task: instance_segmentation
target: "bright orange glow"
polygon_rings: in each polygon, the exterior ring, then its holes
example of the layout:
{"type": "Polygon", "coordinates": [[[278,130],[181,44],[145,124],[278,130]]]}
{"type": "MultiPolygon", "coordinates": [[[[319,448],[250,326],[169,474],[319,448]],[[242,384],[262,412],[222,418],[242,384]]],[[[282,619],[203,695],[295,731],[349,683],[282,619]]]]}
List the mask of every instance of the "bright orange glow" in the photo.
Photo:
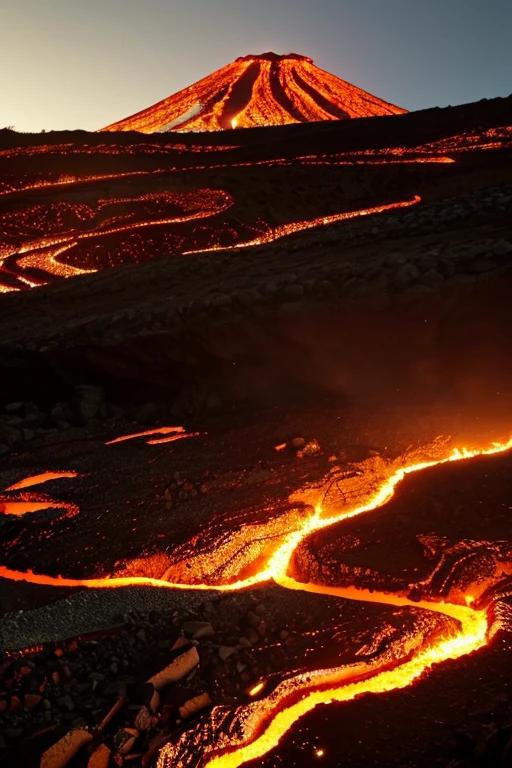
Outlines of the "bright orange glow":
{"type": "Polygon", "coordinates": [[[289,235],[323,226],[326,226],[343,221],[359,217],[380,213],[399,208],[410,207],[422,201],[420,195],[415,195],[413,199],[359,210],[320,217],[307,221],[297,222],[282,225],[271,229],[265,234],[252,240],[242,243],[238,243],[231,246],[223,247],[214,247],[207,249],[194,250],[185,252],[186,255],[196,253],[215,252],[261,245],[267,243],[273,242],[289,235]]]}
{"type": "Polygon", "coordinates": [[[106,442],[105,445],[110,445],[134,439],[141,437],[145,437],[159,434],[166,435],[172,433],[177,435],[174,439],[179,439],[179,437],[184,437],[188,436],[185,432],[184,428],[180,426],[174,426],[170,427],[162,427],[156,428],[122,436],[106,442]]]}
{"type": "MultiPolygon", "coordinates": [[[[174,172],[220,171],[242,167],[354,166],[435,163],[452,163],[456,161],[442,152],[458,153],[472,148],[473,144],[458,143],[462,136],[411,148],[397,147],[341,153],[317,154],[248,161],[213,162],[210,154],[214,147],[148,144],[83,146],[64,145],[18,148],[6,151],[10,156],[19,157],[50,153],[73,154],[74,150],[90,154],[168,154],[170,165],[152,170],[78,176],[68,176],[49,173],[17,178],[10,184],[0,182],[0,195],[18,197],[24,192],[40,189],[52,194],[75,185],[73,192],[84,194],[87,202],[45,201],[22,208],[7,209],[0,217],[0,268],[3,274],[0,286],[1,293],[40,286],[50,278],[68,278],[88,274],[126,262],[140,262],[162,252],[187,255],[260,245],[312,228],[334,224],[363,215],[373,215],[419,202],[419,195],[412,200],[325,216],[305,221],[294,221],[275,227],[260,219],[244,226],[232,217],[218,218],[237,203],[225,190],[206,189],[151,192],[130,197],[123,196],[94,199],[96,184],[133,182],[160,186],[174,172]],[[182,227],[197,222],[190,232],[182,227]],[[142,237],[142,230],[149,230],[147,237],[142,237]],[[191,154],[197,162],[189,164],[191,154]]],[[[509,145],[512,134],[502,128],[500,146],[509,145]]],[[[230,120],[239,127],[239,115],[230,120]]],[[[479,134],[470,138],[478,143],[479,134]]]]}
{"type": "MultiPolygon", "coordinates": [[[[232,197],[221,190],[200,189],[189,192],[175,192],[171,191],[153,192],[131,198],[126,197],[99,199],[95,205],[62,202],[35,205],[0,214],[0,234],[8,241],[14,237],[17,241],[22,230],[25,241],[15,249],[11,246],[5,246],[5,255],[2,260],[14,259],[17,272],[13,274],[19,282],[32,287],[40,285],[43,280],[33,281],[23,274],[26,269],[35,269],[63,279],[96,272],[98,267],[77,266],[64,259],[77,248],[85,248],[87,253],[96,246],[96,241],[103,241],[117,235],[132,237],[141,229],[152,227],[167,227],[209,218],[225,211],[233,205],[232,197]],[[71,216],[75,220],[76,228],[70,231],[68,222],[71,216]],[[181,209],[181,213],[176,214],[176,208],[181,209]],[[124,213],[119,214],[121,206],[124,213]]],[[[102,177],[89,177],[88,181],[104,178],[114,180],[130,174],[120,174],[102,177]]]]}
{"type": "MultiPolygon", "coordinates": [[[[483,647],[486,641],[487,623],[485,614],[458,607],[457,617],[461,624],[461,632],[456,637],[440,641],[420,651],[412,658],[390,669],[376,670],[372,677],[357,680],[364,672],[364,665],[355,665],[351,668],[332,669],[301,675],[298,679],[286,680],[266,699],[248,706],[244,714],[244,736],[251,740],[246,744],[234,745],[222,744],[223,754],[211,757],[205,764],[209,768],[236,768],[247,761],[260,758],[276,745],[281,737],[299,718],[320,704],[349,701],[364,693],[381,693],[406,687],[428,671],[432,665],[450,659],[454,659],[483,647]],[[304,692],[303,698],[287,707],[286,700],[296,692],[297,687],[304,692]],[[319,690],[311,690],[312,686],[323,687],[319,690]],[[262,731],[261,723],[269,723],[262,731]],[[307,677],[311,680],[311,685],[306,682],[307,677]]],[[[167,744],[159,755],[158,768],[169,768],[173,763],[173,744],[167,744]]],[[[445,606],[450,613],[454,606],[445,606]]]]}
{"type": "Polygon", "coordinates": [[[324,120],[337,120],[350,118],[400,114],[407,111],[386,102],[315,66],[311,59],[295,54],[280,56],[273,53],[242,57],[220,69],[193,85],[134,115],[106,127],[104,131],[125,131],[134,130],[146,133],[173,131],[215,131],[230,127],[234,128],[277,125],[324,120]],[[234,97],[235,85],[237,89],[236,103],[234,97]],[[233,118],[233,107],[238,110],[233,118]]]}
{"type": "MultiPolygon", "coordinates": [[[[29,232],[39,229],[46,234],[37,238],[30,237],[16,250],[7,246],[2,261],[9,260],[16,270],[8,273],[24,286],[36,287],[44,283],[44,279],[30,280],[23,272],[30,268],[62,279],[95,272],[113,264],[107,248],[102,244],[112,236],[121,235],[131,238],[138,229],[146,227],[167,227],[201,219],[207,219],[230,208],[235,203],[230,195],[220,190],[199,190],[193,193],[166,193],[150,194],[131,199],[109,198],[105,201],[100,200],[96,209],[88,205],[53,204],[49,209],[39,206],[0,215],[0,235],[3,227],[5,237],[18,236],[21,221],[29,232]],[[119,204],[145,207],[148,218],[141,219],[130,212],[93,224],[107,207],[115,209],[119,204]],[[96,266],[78,266],[69,262],[76,248],[99,247],[102,257],[92,257],[96,266]],[[89,226],[87,231],[55,234],[62,226],[61,218],[72,215],[89,226]],[[162,209],[167,205],[183,207],[183,213],[179,216],[161,218],[162,209]]],[[[214,245],[181,252],[185,255],[244,248],[268,243],[299,232],[348,220],[361,216],[371,215],[416,204],[422,199],[417,195],[411,200],[393,203],[271,227],[261,222],[257,228],[264,231],[257,237],[245,239],[230,226],[227,231],[233,244],[225,246],[214,245]]],[[[137,261],[143,259],[145,249],[141,239],[125,246],[126,257],[137,261]]],[[[0,291],[18,290],[17,286],[1,285],[0,291]]],[[[216,230],[211,229],[211,239],[217,240],[216,230]]],[[[280,161],[271,161],[277,164],[287,164],[280,161]]],[[[314,162],[304,158],[303,163],[314,162]]],[[[227,166],[211,166],[220,169],[227,166]]],[[[330,160],[326,164],[338,162],[330,160]]]]}
{"type": "Polygon", "coordinates": [[[65,517],[71,517],[78,513],[78,509],[73,505],[69,503],[56,502],[51,499],[47,501],[10,501],[8,500],[0,501],[0,514],[18,516],[50,509],[65,509],[69,512],[65,517]]]}
{"type": "Polygon", "coordinates": [[[255,696],[263,690],[265,686],[264,682],[260,682],[249,691],[249,695],[251,696],[255,696]]]}
{"type": "Polygon", "coordinates": [[[6,490],[8,491],[21,489],[44,483],[54,479],[67,478],[74,478],[78,477],[78,473],[74,471],[51,471],[26,478],[10,486],[6,490]]]}
{"type": "Polygon", "coordinates": [[[202,433],[196,432],[191,433],[174,435],[169,437],[158,439],[149,440],[147,445],[156,445],[160,444],[173,442],[184,438],[197,437],[202,433]]]}
{"type": "Polygon", "coordinates": [[[234,169],[323,166],[327,168],[435,164],[453,164],[464,153],[512,147],[512,127],[507,125],[472,130],[411,147],[403,146],[324,152],[319,147],[311,155],[283,151],[283,156],[244,160],[244,145],[174,141],[175,131],[217,131],[226,129],[401,114],[405,111],[379,99],[318,68],[306,56],[266,54],[246,56],[154,106],[104,129],[172,133],[173,139],[93,144],[68,143],[10,148],[0,151],[0,156],[29,168],[34,157],[34,172],[10,173],[0,179],[0,195],[15,202],[0,213],[0,293],[36,288],[52,280],[80,276],[126,263],[138,263],[159,255],[189,255],[264,244],[301,231],[405,206],[412,201],[319,217],[310,221],[291,221],[277,227],[261,218],[249,221],[243,203],[222,189],[188,189],[188,174],[219,171],[218,178],[234,169]],[[129,171],[93,174],[42,170],[46,156],[89,156],[96,167],[105,160],[127,160],[129,171]],[[23,201],[23,195],[33,189],[42,192],[23,201]],[[97,197],[106,186],[111,196],[97,197]],[[122,188],[119,198],[113,191],[122,188]]]}
{"type": "MultiPolygon", "coordinates": [[[[315,491],[316,501],[308,494],[301,496],[300,492],[290,499],[302,500],[309,504],[315,504],[315,513],[307,518],[295,518],[297,528],[285,536],[283,541],[268,558],[266,563],[255,575],[227,584],[206,584],[172,583],[163,579],[133,576],[90,579],[71,579],[63,577],[51,577],[29,571],[15,571],[0,565],[0,576],[14,580],[54,586],[105,588],[143,584],[169,589],[192,590],[214,590],[224,592],[236,591],[273,580],[279,583],[284,579],[289,579],[287,573],[291,557],[296,548],[302,540],[314,532],[380,507],[392,498],[395,488],[408,474],[445,463],[500,453],[512,449],[512,436],[506,443],[495,442],[490,447],[479,449],[455,448],[444,457],[431,459],[396,469],[388,478],[383,481],[376,492],[370,495],[367,502],[361,506],[340,511],[330,510],[326,513],[320,502],[324,491],[320,489],[315,491]]],[[[120,439],[129,439],[155,433],[154,429],[147,432],[126,436],[120,439]]],[[[163,427],[165,431],[182,430],[182,427],[163,427]]],[[[51,502],[51,506],[66,506],[61,502],[51,502]]],[[[210,552],[208,556],[211,560],[215,560],[216,552],[210,552]]],[[[300,589],[307,589],[303,584],[300,589]]],[[[107,445],[118,441],[110,441],[107,445]]]]}
{"type": "MultiPolygon", "coordinates": [[[[376,491],[370,491],[363,503],[356,507],[341,509],[322,507],[323,489],[316,491],[316,500],[308,493],[301,498],[316,508],[309,516],[296,519],[296,528],[276,541],[276,546],[256,573],[232,583],[211,585],[207,584],[170,583],[164,579],[131,576],[110,578],[74,579],[11,570],[0,566],[0,577],[37,584],[65,587],[110,588],[140,584],[169,589],[235,591],[272,580],[284,588],[308,593],[329,595],[348,600],[376,603],[399,608],[410,607],[445,616],[453,620],[449,634],[433,634],[429,639],[409,640],[400,653],[370,661],[366,660],[343,667],[300,672],[282,681],[268,695],[244,705],[240,729],[236,735],[204,747],[205,766],[209,768],[235,768],[245,762],[262,756],[275,746],[283,734],[303,715],[321,703],[349,701],[363,693],[378,693],[406,687],[423,675],[434,665],[472,652],[486,645],[489,628],[486,611],[475,609],[470,598],[461,605],[434,599],[412,600],[403,594],[372,591],[354,586],[341,587],[299,582],[289,574],[290,561],[298,545],[311,533],[382,506],[393,496],[396,486],[409,474],[442,464],[501,453],[512,448],[512,437],[505,443],[494,442],[487,448],[449,450],[437,441],[424,449],[421,459],[404,466],[390,466],[388,476],[382,478],[376,491]]],[[[176,744],[170,743],[161,750],[157,768],[169,768],[176,763],[176,744]]],[[[123,437],[128,439],[157,433],[183,435],[183,427],[165,427],[123,437]]],[[[260,681],[248,692],[252,698],[264,691],[265,681],[260,681]]],[[[208,553],[213,562],[222,551],[222,546],[208,553]]],[[[63,505],[47,502],[47,507],[63,505]]]]}
{"type": "MultiPolygon", "coordinates": [[[[34,247],[34,252],[27,256],[23,256],[17,260],[17,265],[22,269],[33,268],[45,271],[50,274],[66,278],[73,277],[79,275],[96,273],[97,269],[85,269],[64,263],[58,262],[58,256],[62,254],[77,245],[78,240],[68,240],[63,246],[52,248],[38,248],[37,242],[34,247]]],[[[20,276],[19,279],[24,280],[20,276]]]]}

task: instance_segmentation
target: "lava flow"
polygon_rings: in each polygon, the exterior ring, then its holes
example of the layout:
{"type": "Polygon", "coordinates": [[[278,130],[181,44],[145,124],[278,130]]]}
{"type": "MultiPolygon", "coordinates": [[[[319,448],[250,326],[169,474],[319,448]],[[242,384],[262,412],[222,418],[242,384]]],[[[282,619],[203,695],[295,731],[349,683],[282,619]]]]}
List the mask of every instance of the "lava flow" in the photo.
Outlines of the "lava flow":
{"type": "MultiPolygon", "coordinates": [[[[0,177],[0,293],[37,287],[62,278],[78,277],[124,264],[139,263],[161,256],[171,258],[265,245],[316,228],[324,228],[361,217],[401,210],[420,202],[420,195],[410,196],[412,183],[419,189],[433,181],[416,172],[430,164],[433,175],[456,164],[459,157],[491,149],[510,150],[512,129],[504,125],[485,130],[478,129],[404,147],[402,134],[392,144],[341,151],[330,140],[329,149],[319,141],[306,152],[306,142],[294,140],[289,148],[279,141],[266,157],[260,146],[224,145],[185,145],[160,137],[160,141],[123,144],[65,144],[18,147],[0,153],[11,170],[0,177]],[[357,195],[353,201],[341,191],[354,173],[361,173],[360,182],[373,178],[372,188],[382,189],[388,202],[379,205],[379,198],[372,192],[371,197],[357,195]],[[309,174],[321,184],[323,200],[302,190],[294,179],[297,172],[299,180],[309,174]],[[68,172],[47,171],[47,154],[55,154],[57,166],[68,172]],[[397,173],[407,185],[401,193],[395,186],[397,173]],[[291,196],[298,196],[299,205],[288,206],[291,196]],[[84,159],[91,171],[83,173],[84,159]],[[332,190],[326,197],[325,185],[332,190]]],[[[262,87],[258,97],[266,109],[273,107],[262,87]]],[[[410,118],[405,115],[390,118],[390,123],[410,118]]],[[[231,119],[238,127],[244,119],[243,115],[231,119]]],[[[290,68],[298,64],[292,57],[290,68]]],[[[279,66],[289,67],[285,60],[279,66]]]]}
{"type": "Polygon", "coordinates": [[[230,246],[216,246],[209,249],[186,251],[185,256],[196,253],[217,252],[234,248],[238,249],[273,242],[287,236],[319,227],[325,226],[359,217],[377,214],[396,209],[409,207],[421,202],[421,197],[415,194],[414,199],[377,206],[370,208],[319,217],[309,221],[296,222],[275,227],[260,236],[248,241],[230,246]]]}
{"type": "MultiPolygon", "coordinates": [[[[266,698],[248,705],[244,709],[240,735],[202,747],[205,768],[236,768],[246,762],[263,756],[278,744],[281,737],[299,718],[320,704],[349,701],[364,693],[381,693],[406,687],[428,671],[434,664],[457,658],[477,650],[485,645],[488,627],[485,612],[448,604],[416,603],[391,595],[339,589],[327,592],[346,599],[379,602],[387,605],[412,606],[454,617],[460,624],[460,631],[451,638],[442,637],[430,645],[396,660],[396,667],[388,663],[382,666],[363,663],[350,666],[305,673],[285,680],[266,698]]],[[[165,745],[159,754],[158,768],[169,768],[177,763],[183,744],[179,742],[165,745]]],[[[327,590],[301,584],[285,576],[276,580],[284,587],[326,594],[327,590]]],[[[210,715],[210,720],[222,719],[225,708],[215,706],[210,715]]]]}
{"type": "Polygon", "coordinates": [[[207,131],[298,123],[325,120],[340,120],[350,118],[402,114],[405,110],[386,102],[315,66],[311,59],[297,54],[280,55],[269,53],[241,57],[185,89],[140,112],[106,127],[104,131],[139,131],[145,133],[176,131],[207,131]]]}
{"type": "MultiPolygon", "coordinates": [[[[222,251],[232,248],[240,249],[272,242],[294,234],[364,216],[380,214],[387,211],[409,207],[421,202],[419,194],[412,199],[293,222],[273,227],[261,221],[251,227],[241,225],[238,232],[231,226],[217,222],[211,232],[212,246],[197,247],[196,232],[204,236],[204,231],[194,230],[190,244],[195,244],[194,248],[187,247],[187,238],[178,234],[178,228],[198,220],[209,221],[235,205],[231,195],[221,190],[201,189],[193,192],[152,193],[130,198],[117,198],[99,199],[96,205],[87,204],[51,203],[47,205],[33,205],[23,211],[17,210],[0,215],[0,232],[6,244],[0,250],[0,273],[8,274],[13,281],[12,285],[0,285],[0,291],[18,290],[21,286],[35,287],[45,282],[40,276],[45,273],[49,276],[67,278],[95,272],[107,266],[115,266],[117,258],[120,264],[129,258],[135,262],[150,257],[155,243],[150,237],[134,239],[138,229],[150,228],[159,233],[160,243],[186,255],[222,251]],[[19,225],[23,226],[25,240],[21,246],[9,245],[19,239],[19,225]],[[179,206],[182,210],[181,215],[165,216],[165,211],[179,206]],[[37,270],[37,280],[29,279],[25,270],[37,270]],[[230,245],[222,245],[218,242],[227,238],[230,245]],[[86,227],[86,231],[80,231],[78,227],[86,227]],[[75,227],[69,231],[69,222],[75,227]]],[[[111,182],[121,177],[112,176],[111,182]]]]}
{"type": "MultiPolygon", "coordinates": [[[[171,435],[167,438],[163,438],[164,441],[172,441],[196,435],[198,433],[190,434],[186,433],[185,429],[179,425],[175,427],[161,427],[121,436],[112,440],[107,442],[106,445],[110,445],[135,439],[142,437],[150,437],[154,435],[171,435]]],[[[148,444],[153,444],[162,441],[159,439],[148,441],[148,444]]]]}
{"type": "MultiPolygon", "coordinates": [[[[163,578],[125,577],[82,579],[53,577],[0,567],[0,576],[7,579],[63,587],[111,588],[141,584],[167,589],[235,591],[271,581],[286,589],[332,596],[345,600],[379,604],[411,611],[423,619],[430,628],[408,639],[399,647],[393,646],[391,653],[378,654],[375,658],[337,667],[297,672],[283,680],[266,695],[264,681],[248,692],[254,700],[238,707],[218,705],[197,726],[195,731],[184,731],[177,740],[162,748],[158,761],[159,768],[189,764],[182,760],[183,750],[193,750],[202,728],[219,735],[200,746],[205,766],[219,768],[233,768],[267,753],[298,718],[321,703],[348,701],[363,693],[379,693],[405,687],[424,674],[435,664],[470,653],[484,646],[488,640],[489,626],[486,609],[477,606],[470,593],[466,592],[466,604],[456,604],[429,594],[425,599],[415,600],[404,594],[300,582],[290,574],[290,562],[298,546],[312,533],[382,506],[391,499],[398,484],[409,474],[442,464],[501,453],[512,448],[511,438],[506,442],[493,444],[486,448],[446,450],[439,441],[424,449],[420,459],[405,465],[390,464],[386,477],[380,478],[377,490],[366,492],[360,505],[322,508],[322,500],[327,490],[325,483],[301,496],[313,512],[296,523],[296,528],[282,537],[262,566],[251,575],[228,584],[207,584],[171,583],[163,578]],[[222,726],[228,714],[238,725],[224,732],[222,726]],[[437,625],[436,617],[446,623],[437,625]]],[[[194,437],[181,427],[166,427],[121,437],[107,445],[159,433],[174,438],[194,437]]],[[[10,486],[10,491],[61,477],[73,477],[73,473],[57,472],[34,476],[10,486]]],[[[213,562],[223,549],[220,545],[217,552],[208,552],[213,562]]],[[[64,506],[61,501],[52,506],[64,506]]]]}

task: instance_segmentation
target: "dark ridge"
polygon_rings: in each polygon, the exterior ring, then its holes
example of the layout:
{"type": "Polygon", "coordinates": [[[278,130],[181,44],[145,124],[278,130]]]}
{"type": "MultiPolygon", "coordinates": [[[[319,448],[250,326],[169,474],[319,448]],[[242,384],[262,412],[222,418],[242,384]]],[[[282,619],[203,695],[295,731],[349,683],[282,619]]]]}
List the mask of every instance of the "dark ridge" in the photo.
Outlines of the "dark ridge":
{"type": "Polygon", "coordinates": [[[222,121],[225,128],[231,128],[231,118],[242,110],[249,103],[252,93],[252,89],[260,71],[260,64],[255,61],[248,68],[242,76],[237,81],[232,89],[231,94],[225,106],[222,117],[222,121]]]}
{"type": "MultiPolygon", "coordinates": [[[[324,152],[333,151],[343,152],[399,146],[410,147],[451,136],[457,133],[509,125],[512,118],[512,95],[442,108],[436,107],[404,114],[346,120],[248,128],[237,132],[237,139],[240,149],[229,156],[233,161],[247,158],[264,143],[268,157],[274,157],[289,156],[295,152],[302,153],[305,141],[311,149],[321,147],[324,152]]],[[[21,133],[7,129],[0,129],[0,150],[67,143],[82,144],[85,148],[101,145],[126,145],[148,142],[148,135],[135,131],[100,132],[74,131],[49,131],[45,133],[21,133]]],[[[157,133],[151,135],[151,142],[171,147],[175,145],[209,146],[213,143],[218,146],[233,144],[233,134],[228,131],[201,133],[157,133]]],[[[84,166],[75,168],[74,172],[90,172],[92,156],[86,153],[81,158],[84,166]]],[[[108,170],[123,170],[123,156],[109,158],[108,170]]],[[[48,156],[48,168],[41,167],[41,158],[38,158],[38,171],[55,169],[56,156],[48,156]]],[[[10,161],[16,159],[3,157],[2,162],[10,161]]],[[[105,164],[107,156],[102,156],[101,163],[105,164]]],[[[63,167],[62,173],[70,169],[63,167]]]]}
{"type": "Polygon", "coordinates": [[[310,96],[315,102],[317,104],[332,116],[341,120],[346,119],[350,119],[350,115],[342,109],[331,102],[303,80],[303,79],[294,68],[293,73],[294,79],[298,86],[310,96]]]}
{"type": "Polygon", "coordinates": [[[279,66],[277,62],[272,63],[270,83],[272,94],[274,98],[289,114],[300,122],[303,122],[305,116],[300,111],[287,95],[281,85],[279,78],[279,66]]]}

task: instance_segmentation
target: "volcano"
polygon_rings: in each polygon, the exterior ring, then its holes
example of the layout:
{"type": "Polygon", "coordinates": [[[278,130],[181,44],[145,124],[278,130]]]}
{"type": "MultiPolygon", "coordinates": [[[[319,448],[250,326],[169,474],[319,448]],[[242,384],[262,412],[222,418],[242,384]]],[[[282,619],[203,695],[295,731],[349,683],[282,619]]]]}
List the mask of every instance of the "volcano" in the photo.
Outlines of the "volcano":
{"type": "Polygon", "coordinates": [[[269,52],[264,54],[241,57],[192,85],[144,110],[101,129],[105,131],[139,131],[145,133],[176,131],[214,131],[234,128],[285,125],[285,124],[402,114],[405,110],[380,99],[357,87],[317,67],[310,58],[296,54],[279,55],[269,52]]]}

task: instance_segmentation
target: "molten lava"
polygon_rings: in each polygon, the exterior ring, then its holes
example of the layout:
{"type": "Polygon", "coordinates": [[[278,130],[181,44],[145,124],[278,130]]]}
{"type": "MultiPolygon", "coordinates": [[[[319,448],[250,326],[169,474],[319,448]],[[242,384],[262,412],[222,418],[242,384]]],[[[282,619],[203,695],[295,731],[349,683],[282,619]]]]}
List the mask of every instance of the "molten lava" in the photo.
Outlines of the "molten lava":
{"type": "MultiPolygon", "coordinates": [[[[171,583],[163,579],[143,577],[122,577],[83,579],[55,577],[0,568],[0,577],[19,581],[64,587],[112,588],[129,585],[144,584],[166,589],[234,591],[271,581],[291,590],[334,596],[346,600],[376,603],[450,619],[449,629],[434,630],[418,638],[409,638],[400,649],[386,655],[338,667],[294,673],[265,694],[265,681],[261,680],[248,691],[251,701],[237,709],[238,724],[236,729],[202,745],[203,764],[218,768],[235,768],[245,762],[262,756],[275,746],[281,737],[301,716],[321,703],[348,701],[363,693],[379,693],[405,687],[426,673],[434,665],[475,651],[486,644],[489,630],[486,610],[476,607],[469,592],[462,606],[434,597],[416,601],[404,594],[364,590],[355,586],[341,587],[299,582],[290,573],[290,561],[298,545],[311,533],[382,506],[393,496],[395,488],[408,474],[438,465],[502,452],[512,448],[512,438],[505,443],[495,443],[484,449],[456,449],[449,451],[437,442],[424,450],[420,459],[404,466],[389,465],[388,475],[380,480],[376,491],[369,490],[361,504],[351,507],[322,509],[321,502],[327,488],[319,487],[315,495],[307,494],[302,499],[316,507],[308,517],[296,518],[295,528],[277,540],[274,550],[253,574],[230,584],[203,584],[171,583]]],[[[186,731],[174,742],[168,744],[160,751],[158,767],[165,768],[181,763],[181,749],[194,735],[186,731]]],[[[189,436],[182,427],[164,427],[132,435],[126,435],[109,444],[140,437],[150,437],[158,433],[175,439],[189,436]]],[[[49,480],[74,475],[63,472],[37,476],[23,480],[10,487],[11,491],[49,480]]],[[[227,706],[214,706],[209,715],[211,728],[224,721],[227,706]]],[[[212,561],[218,557],[222,546],[208,554],[212,561]]],[[[66,506],[61,502],[48,502],[48,506],[66,506]]],[[[3,503],[16,504],[16,499],[3,503]]]]}
{"type": "MultiPolygon", "coordinates": [[[[255,155],[241,145],[207,145],[174,143],[171,139],[153,143],[65,144],[18,147],[0,152],[7,163],[13,163],[15,172],[0,177],[0,293],[38,287],[59,278],[75,277],[128,263],[139,263],[165,254],[166,258],[261,245],[317,227],[326,227],[364,215],[373,215],[419,203],[420,197],[378,205],[372,194],[372,203],[351,211],[348,199],[336,206],[336,194],[326,204],[326,216],[308,214],[309,204],[301,211],[288,212],[276,227],[271,212],[274,204],[271,193],[264,191],[265,209],[261,211],[258,186],[246,196],[232,188],[231,170],[244,169],[269,172],[267,190],[272,190],[274,176],[281,180],[283,168],[325,168],[329,178],[334,168],[340,168],[340,179],[345,167],[361,168],[362,175],[375,172],[374,166],[390,167],[390,174],[396,166],[453,165],[459,156],[478,150],[512,147],[512,129],[505,125],[497,128],[476,130],[409,147],[401,145],[341,151],[324,151],[319,143],[311,154],[305,154],[303,144],[275,156],[272,145],[268,157],[258,148],[255,155]],[[45,155],[52,155],[74,173],[48,172],[45,155]],[[220,181],[227,174],[221,188],[204,188],[203,171],[220,181]],[[103,172],[84,173],[82,165],[74,166],[74,154],[103,172]],[[112,160],[123,162],[122,169],[116,161],[115,172],[104,172],[112,160]],[[36,166],[39,170],[21,175],[18,168],[36,166]],[[198,175],[197,188],[191,190],[189,175],[198,175]]],[[[265,59],[266,65],[283,67],[312,66],[310,62],[291,56],[290,61],[265,59]]],[[[230,118],[230,125],[240,128],[247,117],[248,107],[230,118]]],[[[291,183],[282,197],[296,191],[291,183]]],[[[236,66],[246,66],[247,59],[236,66]]]]}
{"type": "Polygon", "coordinates": [[[28,477],[10,486],[6,489],[7,491],[18,490],[47,482],[51,480],[66,478],[74,478],[78,477],[78,473],[74,471],[50,471],[37,475],[28,477]]]}
{"type": "MultiPolygon", "coordinates": [[[[202,750],[207,768],[235,768],[248,761],[261,757],[277,745],[281,737],[300,717],[320,704],[348,701],[364,693],[381,693],[406,687],[428,671],[433,665],[449,659],[455,659],[485,646],[487,633],[487,621],[484,611],[477,612],[463,607],[429,603],[420,607],[455,617],[460,623],[460,632],[455,637],[439,639],[408,658],[407,653],[404,660],[398,660],[395,667],[370,670],[370,677],[365,663],[305,674],[283,681],[267,698],[246,706],[243,717],[242,733],[220,744],[214,744],[202,750]],[[297,702],[298,690],[301,695],[297,702]]],[[[175,764],[180,744],[168,743],[159,754],[158,768],[169,768],[175,764]]],[[[406,605],[406,601],[402,602],[390,595],[370,593],[357,597],[355,591],[350,593],[349,599],[367,599],[369,594],[376,601],[387,604],[406,605]]],[[[304,585],[288,579],[282,585],[298,589],[304,589],[304,585]]],[[[217,709],[223,709],[219,707],[212,710],[211,719],[215,719],[217,709]]]]}
{"type": "MultiPolygon", "coordinates": [[[[412,199],[293,222],[273,227],[262,221],[251,227],[241,226],[238,233],[232,226],[219,222],[218,216],[234,206],[235,200],[223,190],[200,189],[193,192],[172,192],[150,193],[136,197],[99,199],[96,205],[57,203],[35,205],[0,215],[0,236],[7,245],[0,244],[0,274],[8,275],[12,283],[0,286],[1,293],[27,286],[36,287],[46,282],[40,275],[68,278],[90,273],[129,260],[137,262],[155,256],[155,245],[150,236],[143,238],[138,235],[138,229],[149,228],[159,233],[160,243],[156,250],[163,245],[186,255],[223,251],[232,247],[237,249],[264,244],[311,229],[328,226],[362,216],[373,215],[414,205],[422,200],[418,194],[412,199]],[[211,245],[189,248],[185,238],[172,234],[174,229],[195,221],[211,222],[217,216],[215,226],[194,229],[204,242],[204,233],[209,232],[211,245]],[[26,270],[37,270],[37,279],[31,280],[26,275],[26,270]],[[179,215],[165,215],[167,210],[175,210],[177,206],[183,210],[179,215]],[[23,229],[22,245],[9,245],[20,240],[20,225],[23,229]],[[230,245],[218,244],[227,234],[230,245]],[[69,231],[69,220],[74,220],[75,228],[69,231]]],[[[113,183],[126,174],[118,174],[108,177],[113,183]]],[[[316,162],[308,158],[303,158],[304,165],[316,162]]],[[[332,165],[339,161],[332,159],[327,162],[332,165]]],[[[58,182],[50,187],[59,187],[62,182],[58,182]]],[[[213,167],[223,169],[225,164],[213,167]]],[[[272,161],[279,165],[285,161],[272,161]]]]}
{"type": "Polygon", "coordinates": [[[207,131],[298,123],[400,114],[407,111],[378,98],[315,66],[310,58],[294,54],[281,56],[273,53],[242,57],[220,69],[196,83],[150,107],[102,129],[106,131],[139,131],[145,133],[173,131],[207,131]]]}
{"type": "Polygon", "coordinates": [[[223,251],[232,248],[244,248],[273,242],[287,236],[312,229],[364,216],[377,214],[396,209],[410,207],[422,201],[420,195],[415,195],[413,199],[352,211],[324,216],[307,221],[296,222],[271,228],[264,234],[251,240],[225,247],[217,246],[207,249],[186,251],[185,254],[223,251]]]}
{"type": "Polygon", "coordinates": [[[165,435],[172,434],[176,440],[180,437],[187,437],[187,435],[184,428],[180,426],[174,427],[163,427],[151,429],[136,433],[121,436],[112,440],[107,442],[106,445],[109,445],[139,438],[140,437],[149,437],[155,435],[165,435]]]}

